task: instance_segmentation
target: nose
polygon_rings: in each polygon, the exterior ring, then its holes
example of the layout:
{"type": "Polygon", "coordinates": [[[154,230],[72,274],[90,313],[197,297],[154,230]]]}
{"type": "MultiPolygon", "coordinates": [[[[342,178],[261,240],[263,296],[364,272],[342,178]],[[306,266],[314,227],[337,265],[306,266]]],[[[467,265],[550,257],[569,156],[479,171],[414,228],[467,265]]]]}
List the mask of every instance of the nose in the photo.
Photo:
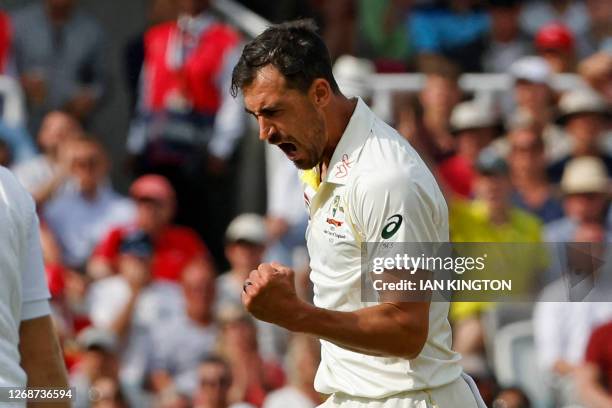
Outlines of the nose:
{"type": "Polygon", "coordinates": [[[259,134],[259,138],[261,141],[265,141],[273,134],[275,130],[273,125],[265,118],[261,116],[259,118],[258,116],[259,134]]]}

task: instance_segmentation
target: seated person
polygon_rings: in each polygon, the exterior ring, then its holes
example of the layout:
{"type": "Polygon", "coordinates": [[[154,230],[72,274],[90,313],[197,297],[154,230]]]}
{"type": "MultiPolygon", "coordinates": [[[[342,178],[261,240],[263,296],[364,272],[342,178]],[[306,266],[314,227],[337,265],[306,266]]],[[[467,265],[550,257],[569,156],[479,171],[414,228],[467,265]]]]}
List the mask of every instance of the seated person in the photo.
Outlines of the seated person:
{"type": "Polygon", "coordinates": [[[149,236],[153,243],[154,249],[152,264],[152,272],[154,279],[164,279],[176,282],[180,279],[180,275],[184,268],[193,258],[198,256],[210,259],[206,246],[192,229],[176,225],[172,223],[175,212],[176,203],[174,190],[166,178],[158,175],[146,175],[137,179],[130,188],[130,194],[136,202],[136,216],[133,223],[118,227],[110,231],[97,247],[88,266],[88,273],[92,278],[97,279],[114,274],[120,245],[125,236],[140,231],[149,236]]]}

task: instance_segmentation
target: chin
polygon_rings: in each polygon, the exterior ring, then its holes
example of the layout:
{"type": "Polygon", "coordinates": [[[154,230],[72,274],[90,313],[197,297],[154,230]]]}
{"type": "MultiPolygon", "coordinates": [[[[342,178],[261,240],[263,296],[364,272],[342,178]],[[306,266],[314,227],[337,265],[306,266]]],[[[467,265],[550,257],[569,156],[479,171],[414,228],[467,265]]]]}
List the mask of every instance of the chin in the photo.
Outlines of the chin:
{"type": "Polygon", "coordinates": [[[303,170],[309,170],[313,168],[318,164],[316,163],[312,163],[312,161],[302,160],[297,160],[293,161],[293,163],[298,169],[303,170]]]}

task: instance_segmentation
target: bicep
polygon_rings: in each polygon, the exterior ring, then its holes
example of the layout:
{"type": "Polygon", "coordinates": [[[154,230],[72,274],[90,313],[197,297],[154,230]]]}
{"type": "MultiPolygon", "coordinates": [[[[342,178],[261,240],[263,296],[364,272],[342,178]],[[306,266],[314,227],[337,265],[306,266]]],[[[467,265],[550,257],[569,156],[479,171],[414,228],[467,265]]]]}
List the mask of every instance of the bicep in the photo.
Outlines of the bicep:
{"type": "MultiPolygon", "coordinates": [[[[356,223],[363,232],[363,236],[367,242],[438,242],[447,240],[447,214],[444,200],[440,194],[436,194],[434,185],[427,186],[422,182],[410,180],[412,176],[408,174],[393,174],[377,179],[366,178],[358,182],[353,190],[351,199],[356,223]]],[[[418,172],[414,177],[419,177],[418,172]]]]}

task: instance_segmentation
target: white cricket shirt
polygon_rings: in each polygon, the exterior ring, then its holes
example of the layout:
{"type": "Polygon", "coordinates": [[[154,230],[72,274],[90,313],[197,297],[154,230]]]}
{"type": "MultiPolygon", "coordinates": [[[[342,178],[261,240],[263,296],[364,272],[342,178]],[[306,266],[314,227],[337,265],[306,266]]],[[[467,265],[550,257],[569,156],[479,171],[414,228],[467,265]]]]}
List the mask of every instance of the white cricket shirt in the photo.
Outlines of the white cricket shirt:
{"type": "MultiPolygon", "coordinates": [[[[305,188],[304,195],[310,218],[307,234],[307,243],[311,261],[311,279],[314,285],[314,302],[317,307],[339,311],[352,311],[373,305],[361,301],[361,242],[448,242],[448,212],[445,200],[431,172],[408,142],[392,128],[376,117],[360,98],[354,112],[331,159],[326,178],[318,185],[319,177],[315,169],[301,172],[305,188]],[[399,223],[395,225],[393,234],[389,236],[389,222],[399,223]]],[[[448,320],[448,303],[431,302],[428,339],[420,355],[412,360],[394,357],[375,357],[347,350],[330,342],[322,340],[321,361],[315,380],[315,390],[325,394],[339,392],[359,397],[378,399],[402,392],[433,388],[447,384],[458,378],[462,371],[458,363],[459,355],[451,350],[451,329],[448,320]]]]}
{"type": "Polygon", "coordinates": [[[48,302],[49,294],[43,266],[38,227],[38,221],[33,200],[16,179],[6,168],[0,166],[0,387],[26,387],[26,374],[20,366],[19,341],[19,327],[22,321],[50,314],[48,302]]]}

